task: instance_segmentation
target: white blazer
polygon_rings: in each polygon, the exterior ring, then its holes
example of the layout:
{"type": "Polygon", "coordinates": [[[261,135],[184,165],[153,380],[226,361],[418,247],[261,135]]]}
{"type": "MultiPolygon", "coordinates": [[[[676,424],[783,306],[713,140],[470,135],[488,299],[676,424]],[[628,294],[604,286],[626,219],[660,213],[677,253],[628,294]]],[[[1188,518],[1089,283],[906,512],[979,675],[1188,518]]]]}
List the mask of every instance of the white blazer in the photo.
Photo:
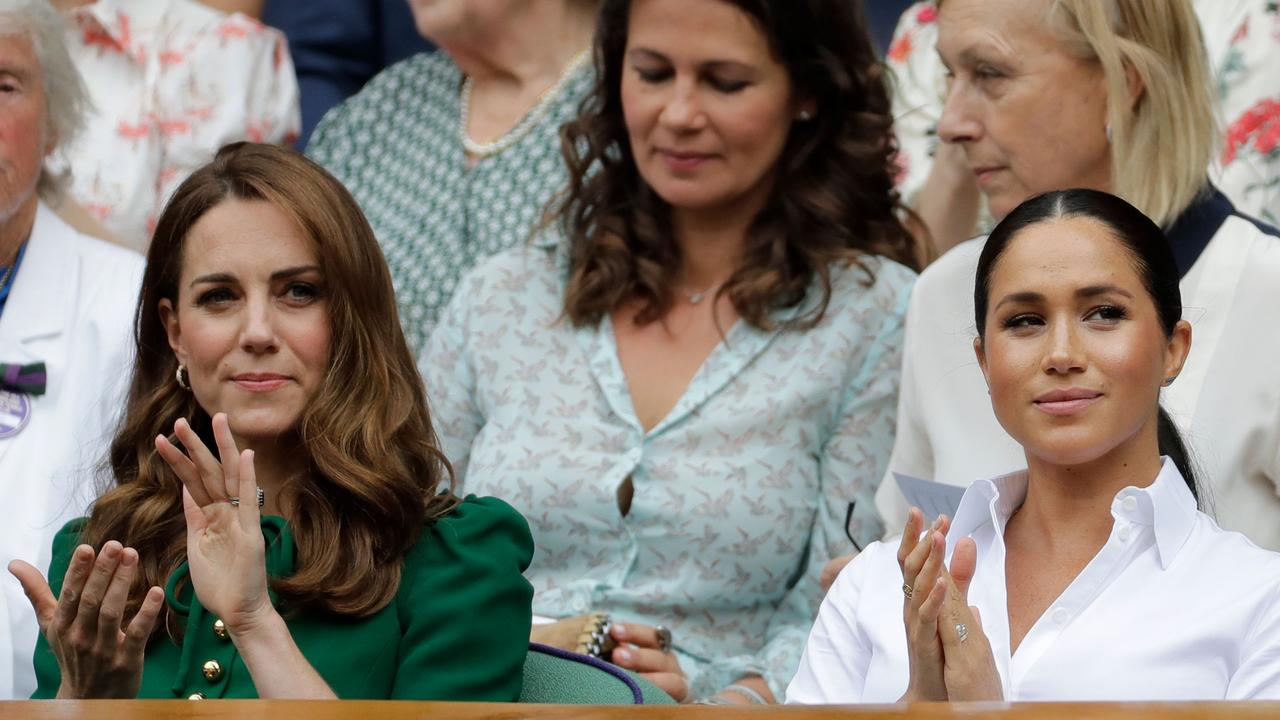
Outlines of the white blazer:
{"type": "MultiPolygon", "coordinates": [[[[0,527],[0,563],[19,558],[47,571],[53,534],[69,519],[85,514],[97,490],[95,465],[102,461],[120,412],[133,363],[132,326],[144,261],[138,254],[76,232],[41,203],[9,297],[0,318],[0,362],[45,362],[48,374],[47,392],[33,399],[29,423],[16,436],[0,440],[0,498],[5,512],[0,527]]],[[[32,656],[38,630],[34,614],[17,580],[4,571],[0,590],[0,699],[28,697],[35,687],[32,656]]]]}

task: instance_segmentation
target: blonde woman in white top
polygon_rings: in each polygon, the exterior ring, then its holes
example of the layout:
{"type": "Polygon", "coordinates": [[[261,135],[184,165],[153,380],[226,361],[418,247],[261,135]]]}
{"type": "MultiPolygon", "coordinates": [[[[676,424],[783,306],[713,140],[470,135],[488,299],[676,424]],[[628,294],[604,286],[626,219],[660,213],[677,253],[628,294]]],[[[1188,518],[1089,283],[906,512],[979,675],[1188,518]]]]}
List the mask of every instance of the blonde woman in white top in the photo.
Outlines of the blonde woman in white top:
{"type": "Polygon", "coordinates": [[[952,523],[940,517],[924,536],[920,510],[912,509],[902,541],[873,543],[840,574],[823,605],[787,697],[789,702],[818,703],[965,700],[1202,700],[1280,698],[1280,554],[1262,550],[1237,533],[1223,530],[1197,508],[1197,490],[1180,437],[1158,404],[1160,388],[1177,382],[1191,346],[1191,326],[1183,319],[1175,261],[1159,228],[1124,200],[1093,190],[1070,190],[1039,195],[1011,212],[989,237],[977,269],[974,347],[999,423],[1023,447],[1028,470],[976,483],[966,491],[952,523]]]}

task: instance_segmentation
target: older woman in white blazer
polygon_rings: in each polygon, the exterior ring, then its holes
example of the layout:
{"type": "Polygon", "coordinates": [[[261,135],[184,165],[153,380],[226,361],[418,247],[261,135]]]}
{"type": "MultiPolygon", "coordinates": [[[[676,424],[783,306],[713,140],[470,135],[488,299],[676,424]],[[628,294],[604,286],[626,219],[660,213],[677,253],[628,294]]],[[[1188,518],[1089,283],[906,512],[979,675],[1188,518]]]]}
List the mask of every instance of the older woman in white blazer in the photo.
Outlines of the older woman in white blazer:
{"type": "MultiPolygon", "coordinates": [[[[78,233],[57,217],[48,203],[56,203],[67,174],[57,172],[58,148],[68,142],[83,123],[84,87],[65,49],[61,20],[45,0],[0,0],[0,493],[5,514],[0,526],[0,561],[18,558],[47,567],[51,538],[67,519],[84,513],[92,488],[93,468],[104,456],[131,363],[131,323],[144,262],[141,256],[78,233]]],[[[31,660],[38,626],[18,582],[6,574],[0,581],[0,700],[28,696],[35,686],[31,660]]]]}

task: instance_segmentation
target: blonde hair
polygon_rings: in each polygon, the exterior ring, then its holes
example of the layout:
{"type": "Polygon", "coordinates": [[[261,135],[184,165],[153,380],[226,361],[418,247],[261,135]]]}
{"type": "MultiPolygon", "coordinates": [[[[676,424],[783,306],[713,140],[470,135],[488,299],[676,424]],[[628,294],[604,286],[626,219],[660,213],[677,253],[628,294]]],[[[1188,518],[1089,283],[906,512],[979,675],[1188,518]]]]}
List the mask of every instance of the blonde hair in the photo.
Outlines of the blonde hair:
{"type": "Polygon", "coordinates": [[[1112,192],[1125,198],[1164,228],[1188,207],[1203,188],[1219,136],[1210,71],[1199,23],[1189,0],[1053,0],[1048,19],[1071,53],[1100,63],[1105,75],[1108,101],[1107,114],[1111,140],[1112,192]],[[1141,92],[1132,103],[1131,72],[1141,81],[1141,92]]]}

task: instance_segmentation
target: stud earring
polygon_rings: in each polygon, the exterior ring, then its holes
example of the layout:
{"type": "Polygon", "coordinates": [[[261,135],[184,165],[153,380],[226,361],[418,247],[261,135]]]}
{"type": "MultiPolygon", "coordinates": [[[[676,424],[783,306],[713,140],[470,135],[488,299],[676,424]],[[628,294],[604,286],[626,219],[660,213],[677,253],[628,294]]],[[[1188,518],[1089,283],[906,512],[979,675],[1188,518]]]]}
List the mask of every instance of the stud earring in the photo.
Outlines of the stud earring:
{"type": "Polygon", "coordinates": [[[191,389],[188,382],[184,377],[184,373],[186,369],[184,364],[179,363],[175,375],[177,384],[183,389],[189,391],[191,389]]]}
{"type": "Polygon", "coordinates": [[[797,116],[800,121],[809,121],[813,117],[811,113],[807,110],[800,110],[797,116]]]}
{"type": "Polygon", "coordinates": [[[1112,127],[1110,123],[1106,123],[1104,130],[1105,132],[1105,137],[1108,144],[1112,143],[1112,127]]]}
{"type": "Polygon", "coordinates": [[[1163,384],[1164,388],[1170,386],[1176,379],[1178,375],[1173,375],[1175,376],[1170,376],[1165,378],[1163,384]]]}

